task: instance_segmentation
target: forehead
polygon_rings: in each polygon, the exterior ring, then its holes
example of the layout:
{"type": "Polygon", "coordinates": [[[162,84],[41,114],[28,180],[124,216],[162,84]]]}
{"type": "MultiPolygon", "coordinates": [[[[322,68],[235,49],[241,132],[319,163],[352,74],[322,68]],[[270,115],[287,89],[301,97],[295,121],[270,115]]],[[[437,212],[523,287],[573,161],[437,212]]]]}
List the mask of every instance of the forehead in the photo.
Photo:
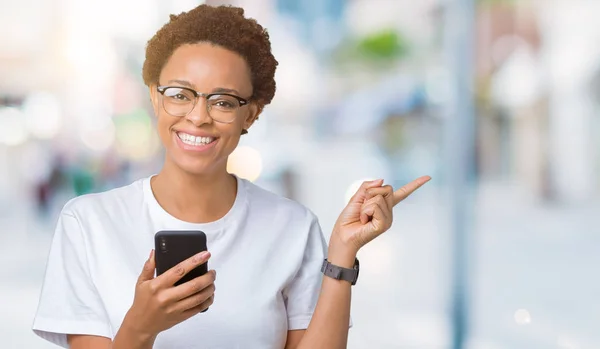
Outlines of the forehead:
{"type": "Polygon", "coordinates": [[[165,84],[172,80],[182,80],[190,82],[195,88],[202,92],[207,92],[216,88],[227,88],[236,90],[250,94],[252,90],[250,70],[244,58],[232,51],[209,43],[199,43],[197,44],[189,44],[178,47],[173,53],[163,68],[160,75],[160,84],[165,84]]]}

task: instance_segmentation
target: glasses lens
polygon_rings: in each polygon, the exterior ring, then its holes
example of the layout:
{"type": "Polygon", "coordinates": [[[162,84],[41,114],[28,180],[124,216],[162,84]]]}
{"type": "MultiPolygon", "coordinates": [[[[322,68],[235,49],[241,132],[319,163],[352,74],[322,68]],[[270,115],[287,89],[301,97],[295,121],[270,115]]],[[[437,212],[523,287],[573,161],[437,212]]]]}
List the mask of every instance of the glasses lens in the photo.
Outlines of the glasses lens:
{"type": "Polygon", "coordinates": [[[234,121],[238,110],[239,110],[240,106],[238,99],[228,95],[212,95],[207,100],[210,116],[216,121],[227,123],[234,121]]]}
{"type": "Polygon", "coordinates": [[[194,107],[195,101],[195,96],[193,92],[189,90],[182,88],[170,87],[165,90],[163,96],[163,106],[166,112],[174,116],[184,116],[188,114],[194,107]]]}

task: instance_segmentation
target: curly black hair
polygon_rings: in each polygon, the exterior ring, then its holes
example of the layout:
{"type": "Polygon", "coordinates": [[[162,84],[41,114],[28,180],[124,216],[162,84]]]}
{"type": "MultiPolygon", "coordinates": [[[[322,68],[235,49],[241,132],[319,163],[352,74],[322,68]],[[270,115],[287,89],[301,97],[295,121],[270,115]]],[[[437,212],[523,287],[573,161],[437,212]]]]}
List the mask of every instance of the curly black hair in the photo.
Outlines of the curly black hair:
{"type": "Polygon", "coordinates": [[[162,70],[167,61],[175,50],[182,45],[203,42],[208,42],[230,50],[237,53],[244,58],[250,67],[253,90],[252,98],[261,108],[270,103],[274,96],[276,88],[274,77],[276,68],[278,64],[271,51],[271,45],[267,31],[253,19],[245,18],[243,8],[224,5],[216,7],[204,4],[186,12],[170,16],[170,21],[163,26],[147,43],[145,60],[143,67],[143,78],[146,85],[157,84],[162,70]]]}

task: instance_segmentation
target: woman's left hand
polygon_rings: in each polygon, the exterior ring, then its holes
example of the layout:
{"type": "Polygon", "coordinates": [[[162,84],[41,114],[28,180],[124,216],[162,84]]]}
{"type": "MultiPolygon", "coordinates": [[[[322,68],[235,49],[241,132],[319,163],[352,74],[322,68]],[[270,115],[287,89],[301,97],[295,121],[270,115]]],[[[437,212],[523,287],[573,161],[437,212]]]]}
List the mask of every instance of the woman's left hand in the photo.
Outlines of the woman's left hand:
{"type": "Polygon", "coordinates": [[[428,175],[417,179],[395,191],[388,185],[383,186],[383,180],[364,182],[339,216],[331,236],[330,249],[338,251],[343,250],[343,255],[355,255],[359,249],[389,229],[393,221],[393,207],[403,200],[431,179],[428,175]]]}

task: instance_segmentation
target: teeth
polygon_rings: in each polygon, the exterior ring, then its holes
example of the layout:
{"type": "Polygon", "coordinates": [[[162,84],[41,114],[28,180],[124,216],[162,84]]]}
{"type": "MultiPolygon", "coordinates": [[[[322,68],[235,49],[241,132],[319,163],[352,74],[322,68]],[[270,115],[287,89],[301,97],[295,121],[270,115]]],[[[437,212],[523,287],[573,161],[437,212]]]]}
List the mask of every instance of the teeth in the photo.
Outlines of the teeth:
{"type": "Polygon", "coordinates": [[[201,145],[205,145],[211,143],[215,139],[211,137],[198,137],[191,135],[183,133],[177,133],[178,136],[185,144],[197,146],[201,145]]]}

